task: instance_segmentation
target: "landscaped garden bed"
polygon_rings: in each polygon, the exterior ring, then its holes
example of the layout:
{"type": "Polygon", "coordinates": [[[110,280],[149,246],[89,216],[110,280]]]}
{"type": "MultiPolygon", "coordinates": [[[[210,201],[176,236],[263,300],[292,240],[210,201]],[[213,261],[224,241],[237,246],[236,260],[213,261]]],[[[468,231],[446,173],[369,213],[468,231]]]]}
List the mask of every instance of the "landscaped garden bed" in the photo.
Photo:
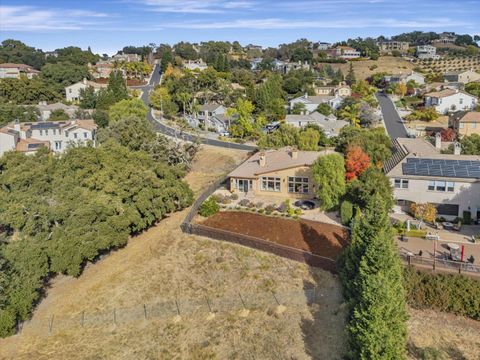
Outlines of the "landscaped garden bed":
{"type": "Polygon", "coordinates": [[[253,213],[234,211],[229,211],[218,213],[201,222],[202,225],[210,227],[266,240],[276,244],[286,246],[311,253],[315,255],[336,259],[348,243],[348,230],[339,226],[301,219],[299,220],[293,220],[282,218],[265,216],[253,213]]]}

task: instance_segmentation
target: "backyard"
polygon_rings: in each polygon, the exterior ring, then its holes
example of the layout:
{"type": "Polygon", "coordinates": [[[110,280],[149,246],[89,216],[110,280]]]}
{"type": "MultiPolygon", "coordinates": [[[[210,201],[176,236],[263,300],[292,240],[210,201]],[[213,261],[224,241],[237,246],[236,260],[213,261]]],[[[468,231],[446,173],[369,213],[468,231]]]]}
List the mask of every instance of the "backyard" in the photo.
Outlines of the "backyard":
{"type": "Polygon", "coordinates": [[[333,259],[336,259],[348,242],[348,230],[339,226],[304,219],[294,220],[237,211],[226,211],[218,213],[202,222],[202,224],[211,227],[254,237],[270,241],[279,244],[333,259]]]}

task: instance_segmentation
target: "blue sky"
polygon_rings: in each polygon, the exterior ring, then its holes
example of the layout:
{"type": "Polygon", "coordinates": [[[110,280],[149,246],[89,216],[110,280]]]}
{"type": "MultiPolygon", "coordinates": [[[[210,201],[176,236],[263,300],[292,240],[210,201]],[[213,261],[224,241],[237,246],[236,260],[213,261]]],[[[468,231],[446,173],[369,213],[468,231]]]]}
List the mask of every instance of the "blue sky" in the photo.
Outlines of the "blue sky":
{"type": "Polygon", "coordinates": [[[150,43],[174,43],[180,41],[199,42],[209,40],[237,40],[245,45],[249,43],[272,46],[304,38],[314,41],[340,41],[349,37],[388,36],[413,30],[432,31],[454,31],[458,33],[480,34],[480,0],[254,0],[83,0],[79,1],[7,0],[0,0],[0,39],[13,38],[21,40],[32,46],[46,50],[72,45],[84,48],[90,45],[94,52],[111,54],[126,45],[142,45],[150,43]]]}

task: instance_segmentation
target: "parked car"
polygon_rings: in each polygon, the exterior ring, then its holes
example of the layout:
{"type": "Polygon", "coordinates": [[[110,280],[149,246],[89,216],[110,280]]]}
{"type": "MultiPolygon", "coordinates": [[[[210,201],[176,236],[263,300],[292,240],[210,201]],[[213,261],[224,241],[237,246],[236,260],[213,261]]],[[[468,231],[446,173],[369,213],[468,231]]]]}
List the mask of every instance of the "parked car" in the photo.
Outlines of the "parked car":
{"type": "Polygon", "coordinates": [[[295,206],[300,208],[303,210],[309,210],[314,209],[316,205],[315,204],[313,201],[307,200],[299,200],[294,203],[295,206]]]}
{"type": "Polygon", "coordinates": [[[219,135],[225,137],[229,137],[230,135],[231,134],[227,131],[223,131],[219,132],[219,135]]]}

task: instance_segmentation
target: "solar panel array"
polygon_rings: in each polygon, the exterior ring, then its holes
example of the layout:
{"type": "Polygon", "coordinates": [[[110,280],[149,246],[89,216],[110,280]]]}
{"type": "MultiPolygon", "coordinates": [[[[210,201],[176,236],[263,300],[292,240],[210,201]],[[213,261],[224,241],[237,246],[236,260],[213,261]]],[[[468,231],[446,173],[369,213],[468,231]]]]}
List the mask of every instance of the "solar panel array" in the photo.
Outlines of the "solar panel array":
{"type": "Polygon", "coordinates": [[[404,175],[430,176],[435,177],[469,178],[480,179],[480,160],[466,160],[434,159],[430,159],[408,158],[406,162],[402,164],[402,170],[404,175]]]}

